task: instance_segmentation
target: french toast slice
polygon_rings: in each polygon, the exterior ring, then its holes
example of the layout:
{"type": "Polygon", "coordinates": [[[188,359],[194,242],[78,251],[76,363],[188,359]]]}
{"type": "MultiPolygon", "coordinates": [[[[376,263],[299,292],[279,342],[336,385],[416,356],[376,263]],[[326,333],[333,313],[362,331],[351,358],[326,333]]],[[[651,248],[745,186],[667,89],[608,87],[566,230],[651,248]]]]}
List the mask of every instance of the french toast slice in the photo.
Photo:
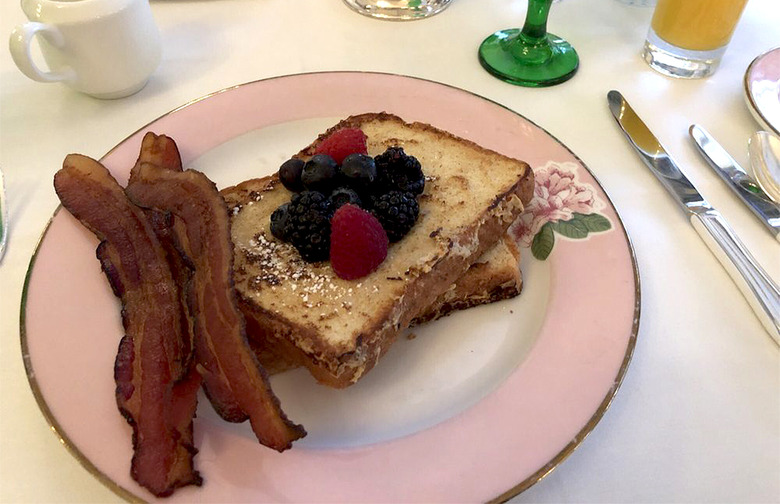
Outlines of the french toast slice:
{"type": "MultiPolygon", "coordinates": [[[[428,307],[411,322],[411,326],[435,320],[457,311],[518,296],[522,289],[522,273],[520,269],[520,254],[517,244],[509,235],[505,236],[486,252],[460,277],[428,307]]],[[[261,364],[271,375],[304,365],[294,348],[288,348],[278,343],[277,338],[267,338],[264,332],[254,320],[253,310],[245,309],[248,327],[247,332],[250,343],[261,364]]],[[[258,205],[267,205],[270,198],[258,199],[257,194],[262,192],[272,181],[270,176],[244,182],[239,186],[234,186],[220,191],[232,209],[240,208],[247,204],[258,205]]],[[[242,261],[240,276],[253,275],[257,280],[264,274],[262,264],[253,264],[247,261],[242,261]]],[[[241,242],[249,242],[254,238],[250,236],[240,236],[241,242]]],[[[240,210],[234,214],[234,220],[240,214],[240,210]]],[[[251,227],[247,226],[243,230],[252,231],[251,227]]]]}
{"type": "Polygon", "coordinates": [[[390,146],[400,146],[419,160],[426,175],[426,191],[419,197],[420,217],[408,235],[389,248],[386,260],[375,271],[362,279],[349,281],[337,277],[328,263],[305,263],[293,247],[274,238],[270,231],[270,215],[278,206],[290,200],[291,194],[274,176],[245,182],[222,192],[231,211],[235,261],[234,280],[239,303],[246,318],[248,337],[272,341],[296,364],[305,365],[319,382],[341,389],[356,382],[377,363],[399,334],[453,285],[483,253],[496,245],[533,195],[533,172],[526,163],[512,159],[426,124],[408,123],[388,113],[355,115],[336,124],[296,156],[307,159],[320,141],[338,128],[360,128],[367,136],[368,153],[374,157],[390,146]]]}

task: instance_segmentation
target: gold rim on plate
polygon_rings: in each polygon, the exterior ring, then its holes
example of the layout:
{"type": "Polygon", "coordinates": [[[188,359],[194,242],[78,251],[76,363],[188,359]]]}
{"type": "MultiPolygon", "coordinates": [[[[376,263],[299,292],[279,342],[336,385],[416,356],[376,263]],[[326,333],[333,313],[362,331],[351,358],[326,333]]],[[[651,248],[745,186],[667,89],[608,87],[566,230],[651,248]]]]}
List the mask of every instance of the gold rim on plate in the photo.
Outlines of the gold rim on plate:
{"type": "MultiPolygon", "coordinates": [[[[557,454],[537,471],[518,484],[487,502],[494,503],[505,502],[526,490],[547,476],[575,451],[599,422],[609,408],[626,374],[635,348],[638,335],[641,305],[640,280],[634,248],[624,224],[611,199],[598,179],[579,157],[549,132],[521,114],[499,103],[472,92],[446,84],[427,79],[390,73],[372,72],[339,71],[335,72],[312,72],[272,77],[252,81],[222,89],[197,98],[171,110],[149,122],[126,137],[101,157],[101,161],[113,152],[130,138],[159,120],[190,106],[219,94],[263,81],[307,75],[328,74],[353,74],[382,75],[409,78],[425,81],[459,90],[501,107],[521,117],[548,135],[569,152],[592,177],[615,212],[628,248],[634,277],[635,293],[634,313],[631,332],[623,359],[613,384],[593,415],[572,440],[557,454]]],[[[95,466],[78,448],[72,441],[54,416],[45,400],[35,377],[28,350],[26,328],[26,306],[29,283],[38,253],[54,218],[63,208],[59,205],[47,223],[39,239],[25,275],[21,300],[20,315],[20,335],[22,355],[26,374],[35,399],[49,426],[60,442],[83,467],[118,496],[129,502],[146,502],[145,500],[117,483],[95,466]]]]}

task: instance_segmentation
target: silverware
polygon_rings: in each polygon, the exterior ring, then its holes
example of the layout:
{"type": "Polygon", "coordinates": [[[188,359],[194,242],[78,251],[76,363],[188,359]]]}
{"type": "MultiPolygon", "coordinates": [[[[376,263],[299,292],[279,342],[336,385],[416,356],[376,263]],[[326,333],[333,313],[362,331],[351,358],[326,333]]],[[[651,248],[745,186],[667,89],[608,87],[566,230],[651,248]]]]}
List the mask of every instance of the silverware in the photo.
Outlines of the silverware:
{"type": "Polygon", "coordinates": [[[720,214],[703,197],[681,171],[654,135],[637,115],[619,92],[612,90],[607,95],[610,109],[618,124],[643,161],[688,215],[695,230],[731,277],[775,343],[780,347],[780,289],[757,263],[720,214]]]}
{"type": "Polygon", "coordinates": [[[688,130],[699,151],[714,170],[770,231],[780,242],[780,208],[761,187],[727,152],[703,127],[694,124],[688,130]]]}
{"type": "Polygon", "coordinates": [[[6,200],[4,178],[2,170],[0,170],[0,262],[2,259],[5,252],[8,233],[8,218],[6,200]]]}

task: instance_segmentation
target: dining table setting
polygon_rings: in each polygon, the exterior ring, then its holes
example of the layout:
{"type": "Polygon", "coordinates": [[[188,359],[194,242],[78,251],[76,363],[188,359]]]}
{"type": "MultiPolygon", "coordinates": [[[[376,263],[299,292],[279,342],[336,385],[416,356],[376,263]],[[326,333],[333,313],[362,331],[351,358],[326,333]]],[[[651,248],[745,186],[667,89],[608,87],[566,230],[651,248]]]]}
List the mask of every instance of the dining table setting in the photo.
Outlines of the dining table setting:
{"type": "MultiPolygon", "coordinates": [[[[780,4],[772,0],[15,0],[0,3],[0,31],[10,40],[0,62],[0,502],[247,502],[780,503],[780,4]],[[203,375],[206,395],[196,389],[183,444],[192,469],[187,480],[158,489],[139,476],[148,418],[132,408],[121,365],[134,317],[122,286],[134,272],[112,271],[116,251],[70,205],[99,195],[84,180],[64,188],[64,171],[106,169],[137,207],[140,194],[131,187],[151,133],[172,138],[185,173],[201,175],[227,197],[232,186],[285,170],[283,163],[337,123],[352,116],[404,121],[426,133],[442,131],[447,144],[530,167],[533,193],[506,233],[519,253],[520,292],[399,331],[370,374],[345,386],[327,387],[302,368],[262,376],[302,438],[274,452],[250,422],[223,421],[207,379],[211,369],[195,348],[192,369],[203,375]]],[[[460,163],[455,178],[486,187],[501,178],[497,167],[460,163]]],[[[427,175],[419,206],[422,223],[439,183],[438,175],[427,175]]],[[[110,208],[93,205],[91,218],[111,224],[110,208]]],[[[240,319],[244,342],[252,326],[240,319]]],[[[225,204],[231,219],[243,209],[225,204]]],[[[382,299],[377,287],[364,302],[382,299]]]]}

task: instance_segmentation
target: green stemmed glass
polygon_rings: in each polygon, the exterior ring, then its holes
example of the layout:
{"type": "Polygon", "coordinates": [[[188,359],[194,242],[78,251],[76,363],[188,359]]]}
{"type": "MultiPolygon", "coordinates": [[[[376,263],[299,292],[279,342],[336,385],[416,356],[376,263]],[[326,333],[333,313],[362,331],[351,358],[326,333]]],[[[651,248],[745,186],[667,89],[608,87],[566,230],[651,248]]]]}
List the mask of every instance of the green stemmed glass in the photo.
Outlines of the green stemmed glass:
{"type": "Polygon", "coordinates": [[[547,32],[547,21],[552,0],[529,0],[526,19],[522,30],[514,28],[499,31],[486,38],[479,47],[479,61],[486,70],[500,79],[513,84],[530,87],[544,87],[559,84],[571,78],[577,71],[579,64],[579,58],[573,47],[563,39],[547,32]]]}

